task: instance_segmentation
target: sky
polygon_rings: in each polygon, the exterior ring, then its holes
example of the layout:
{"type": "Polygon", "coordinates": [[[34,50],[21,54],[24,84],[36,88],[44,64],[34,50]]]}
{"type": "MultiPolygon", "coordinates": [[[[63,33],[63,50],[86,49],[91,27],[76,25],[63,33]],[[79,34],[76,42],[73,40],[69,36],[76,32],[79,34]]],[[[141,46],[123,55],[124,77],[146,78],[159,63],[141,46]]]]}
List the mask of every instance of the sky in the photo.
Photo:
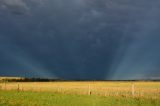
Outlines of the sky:
{"type": "Polygon", "coordinates": [[[52,78],[56,78],[72,80],[121,80],[144,79],[160,79],[160,11],[160,0],[151,1],[153,0],[0,0],[0,76],[12,76],[29,77],[52,78]]]}

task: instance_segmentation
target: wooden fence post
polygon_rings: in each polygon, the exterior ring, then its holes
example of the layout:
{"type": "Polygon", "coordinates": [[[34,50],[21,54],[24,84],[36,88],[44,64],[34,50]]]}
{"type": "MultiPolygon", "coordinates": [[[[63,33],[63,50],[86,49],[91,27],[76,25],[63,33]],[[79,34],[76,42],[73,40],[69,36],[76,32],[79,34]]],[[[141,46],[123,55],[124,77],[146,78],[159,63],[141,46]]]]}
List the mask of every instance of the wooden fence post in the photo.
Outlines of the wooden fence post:
{"type": "Polygon", "coordinates": [[[19,86],[19,85],[18,83],[17,89],[18,93],[20,89],[19,86]]]}
{"type": "Polygon", "coordinates": [[[88,95],[91,95],[91,88],[89,83],[88,88],[88,95]]]}
{"type": "Polygon", "coordinates": [[[6,90],[7,89],[6,86],[6,80],[4,83],[4,89],[6,90]]]}
{"type": "Polygon", "coordinates": [[[61,87],[59,85],[58,88],[58,92],[61,93],[63,93],[61,91],[61,87]]]}
{"type": "Polygon", "coordinates": [[[135,94],[135,86],[136,85],[132,84],[132,95],[134,98],[135,94]]]}

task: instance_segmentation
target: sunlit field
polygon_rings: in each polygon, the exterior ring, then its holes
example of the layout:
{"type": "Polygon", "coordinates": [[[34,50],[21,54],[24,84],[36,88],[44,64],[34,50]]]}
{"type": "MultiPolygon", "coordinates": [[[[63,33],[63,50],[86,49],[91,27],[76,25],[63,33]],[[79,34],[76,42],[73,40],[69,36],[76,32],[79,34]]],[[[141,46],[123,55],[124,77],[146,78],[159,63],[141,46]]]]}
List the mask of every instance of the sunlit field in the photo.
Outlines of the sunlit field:
{"type": "Polygon", "coordinates": [[[26,106],[30,106],[34,105],[41,106],[45,105],[52,106],[67,106],[65,105],[72,106],[90,106],[94,105],[105,106],[108,104],[110,106],[119,106],[123,105],[128,106],[133,105],[144,106],[148,105],[149,106],[154,105],[160,106],[160,82],[125,82],[121,81],[117,82],[113,81],[114,82],[104,81],[84,81],[86,82],[80,81],[71,82],[65,81],[67,82],[60,81],[62,82],[1,82],[0,85],[0,105],[9,106],[7,105],[12,106],[22,104],[26,106]]]}
{"type": "Polygon", "coordinates": [[[27,91],[46,92],[53,92],[65,94],[74,94],[91,95],[110,96],[122,96],[129,97],[127,96],[144,97],[149,97],[156,98],[160,97],[160,82],[107,82],[99,81],[101,82],[96,81],[93,81],[89,82],[1,82],[0,84],[0,88],[4,90],[12,90],[23,91],[27,91]]]}
{"type": "Polygon", "coordinates": [[[160,106],[160,101],[159,99],[151,98],[143,98],[133,97],[135,98],[130,97],[114,96],[116,97],[108,96],[104,97],[106,96],[89,95],[85,95],[67,94],[63,94],[44,92],[37,92],[27,91],[23,92],[11,91],[0,91],[0,106],[160,106]]]}

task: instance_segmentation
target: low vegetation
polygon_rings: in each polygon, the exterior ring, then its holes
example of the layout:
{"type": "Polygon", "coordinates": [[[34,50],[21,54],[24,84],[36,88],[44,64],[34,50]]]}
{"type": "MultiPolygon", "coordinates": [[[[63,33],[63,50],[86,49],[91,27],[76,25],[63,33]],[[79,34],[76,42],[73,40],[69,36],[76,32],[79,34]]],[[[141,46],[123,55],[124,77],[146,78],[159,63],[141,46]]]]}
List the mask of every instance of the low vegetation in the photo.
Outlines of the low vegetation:
{"type": "Polygon", "coordinates": [[[106,96],[108,97],[93,95],[89,95],[91,96],[85,95],[66,94],[62,94],[43,92],[37,92],[27,91],[23,92],[11,91],[0,91],[0,106],[160,106],[160,101],[159,99],[151,98],[153,99],[141,98],[137,98],[128,97],[130,98],[122,97],[116,97],[106,96]]]}
{"type": "Polygon", "coordinates": [[[115,82],[109,81],[67,81],[39,82],[14,82],[2,81],[4,82],[0,82],[0,106],[22,106],[20,105],[27,106],[160,106],[160,82],[130,81],[113,81],[115,82]]]}

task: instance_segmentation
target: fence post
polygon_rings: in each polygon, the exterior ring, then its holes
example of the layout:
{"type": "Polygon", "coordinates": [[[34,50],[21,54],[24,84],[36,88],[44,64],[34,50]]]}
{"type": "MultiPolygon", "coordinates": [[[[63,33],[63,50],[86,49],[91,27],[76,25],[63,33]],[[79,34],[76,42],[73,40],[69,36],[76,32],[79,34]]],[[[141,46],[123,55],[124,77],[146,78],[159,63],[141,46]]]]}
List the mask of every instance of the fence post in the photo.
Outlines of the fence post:
{"type": "Polygon", "coordinates": [[[6,81],[4,81],[4,89],[6,90],[7,89],[6,86],[6,81]]]}
{"type": "Polygon", "coordinates": [[[88,88],[88,95],[91,95],[91,88],[89,83],[88,88]]]}
{"type": "Polygon", "coordinates": [[[107,96],[107,92],[105,90],[105,98],[107,96]]]}
{"type": "Polygon", "coordinates": [[[58,92],[61,93],[63,93],[61,91],[61,87],[59,85],[58,88],[58,92]]]}
{"type": "Polygon", "coordinates": [[[134,98],[135,94],[135,86],[133,82],[132,87],[132,95],[134,98]]]}
{"type": "Polygon", "coordinates": [[[20,88],[19,87],[19,82],[18,84],[17,90],[19,93],[20,88]]]}

